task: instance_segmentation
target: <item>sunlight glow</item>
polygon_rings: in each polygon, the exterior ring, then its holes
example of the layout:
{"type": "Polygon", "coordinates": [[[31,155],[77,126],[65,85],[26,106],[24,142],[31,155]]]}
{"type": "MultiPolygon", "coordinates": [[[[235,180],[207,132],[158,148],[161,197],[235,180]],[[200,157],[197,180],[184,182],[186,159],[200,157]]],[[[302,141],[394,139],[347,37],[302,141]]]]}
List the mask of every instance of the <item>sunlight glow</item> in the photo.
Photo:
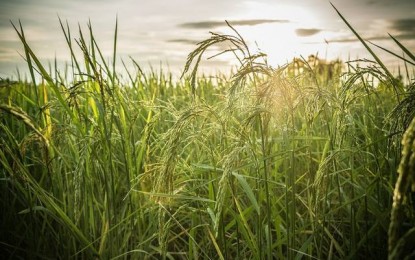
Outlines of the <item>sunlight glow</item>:
{"type": "Polygon", "coordinates": [[[245,3],[245,7],[239,15],[248,19],[268,19],[287,20],[288,22],[262,24],[255,26],[236,26],[236,28],[248,43],[252,50],[258,50],[267,54],[269,64],[273,66],[283,65],[291,60],[295,57],[314,55],[318,54],[322,58],[338,58],[329,56],[327,52],[328,45],[325,41],[326,38],[330,38],[336,33],[327,31],[318,31],[322,26],[321,21],[314,15],[312,11],[301,6],[281,5],[273,5],[249,1],[245,3]],[[318,32],[312,33],[306,37],[302,37],[296,34],[296,29],[316,30],[318,32]]]}

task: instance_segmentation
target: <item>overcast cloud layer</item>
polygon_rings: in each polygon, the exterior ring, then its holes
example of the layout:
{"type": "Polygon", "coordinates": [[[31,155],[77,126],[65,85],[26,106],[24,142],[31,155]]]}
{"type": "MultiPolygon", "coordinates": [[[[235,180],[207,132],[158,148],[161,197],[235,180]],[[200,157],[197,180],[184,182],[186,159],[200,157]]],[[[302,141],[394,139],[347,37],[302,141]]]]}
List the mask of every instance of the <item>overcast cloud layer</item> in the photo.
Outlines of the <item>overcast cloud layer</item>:
{"type": "MultiPolygon", "coordinates": [[[[202,29],[212,29],[214,28],[227,26],[226,22],[222,20],[218,21],[207,21],[193,22],[180,24],[179,27],[185,28],[202,29]]],[[[253,19],[251,20],[238,20],[228,21],[229,24],[233,26],[253,26],[262,24],[273,23],[287,23],[290,21],[286,20],[275,20],[267,19],[269,20],[261,19],[253,19]]]]}
{"type": "MultiPolygon", "coordinates": [[[[17,25],[20,19],[29,43],[40,59],[47,63],[56,58],[59,64],[69,60],[69,52],[59,23],[58,16],[64,23],[68,21],[72,39],[79,37],[78,26],[85,31],[90,20],[97,41],[106,57],[111,58],[116,17],[118,16],[118,54],[127,62],[129,55],[141,64],[157,65],[161,62],[169,66],[172,71],[180,71],[183,67],[188,53],[195,48],[197,43],[209,37],[209,31],[219,32],[228,32],[225,19],[242,33],[253,46],[257,45],[271,56],[278,56],[277,62],[289,61],[293,55],[307,55],[315,53],[329,52],[328,57],[353,55],[359,57],[367,55],[360,44],[337,15],[328,1],[318,0],[262,0],[241,1],[237,0],[186,0],[164,1],[160,0],[148,1],[122,0],[117,1],[103,0],[74,0],[70,1],[44,0],[0,0],[0,78],[12,77],[17,69],[25,71],[24,61],[19,55],[24,52],[10,21],[17,25]]],[[[382,46],[393,48],[388,33],[403,41],[410,50],[415,52],[415,0],[356,0],[344,1],[331,1],[364,38],[373,41],[382,41],[382,46]]],[[[229,64],[228,60],[220,58],[205,65],[220,68],[229,64]]],[[[221,50],[227,46],[220,46],[215,50],[221,50]]]]}

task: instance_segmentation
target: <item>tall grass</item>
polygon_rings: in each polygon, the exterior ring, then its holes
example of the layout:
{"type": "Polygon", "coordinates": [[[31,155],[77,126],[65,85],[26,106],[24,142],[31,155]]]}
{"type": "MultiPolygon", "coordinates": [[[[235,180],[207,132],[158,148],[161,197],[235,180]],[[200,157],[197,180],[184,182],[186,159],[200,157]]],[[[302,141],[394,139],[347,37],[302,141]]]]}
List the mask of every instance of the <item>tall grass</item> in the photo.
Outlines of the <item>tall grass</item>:
{"type": "MultiPolygon", "coordinates": [[[[413,211],[411,198],[405,195],[411,180],[412,125],[407,131],[397,187],[392,201],[400,155],[400,138],[412,119],[412,85],[407,86],[394,77],[378,59],[368,67],[356,66],[352,63],[342,64],[346,73],[342,74],[338,62],[323,68],[302,58],[300,72],[294,63],[274,69],[267,64],[265,55],[251,50],[240,34],[228,23],[234,34],[213,34],[190,54],[181,80],[173,81],[171,75],[152,72],[144,74],[136,61],[131,60],[137,70],[136,74],[126,69],[129,82],[123,82],[115,70],[117,38],[117,25],[114,33],[113,56],[109,62],[95,40],[91,23],[87,32],[79,31],[77,40],[73,42],[69,26],[60,21],[71,55],[72,82],[48,73],[30,47],[21,25],[15,27],[24,47],[32,82],[2,80],[0,114],[0,183],[2,215],[0,242],[4,255],[10,258],[195,259],[303,259],[332,259],[385,258],[388,253],[388,229],[391,258],[407,256],[413,234],[413,211]],[[229,81],[223,78],[198,77],[198,67],[208,47],[226,41],[240,66],[229,81]],[[82,57],[76,57],[75,47],[81,49],[82,57]],[[37,72],[43,80],[35,82],[37,72]]],[[[412,58],[405,47],[392,38],[412,58]]]]}

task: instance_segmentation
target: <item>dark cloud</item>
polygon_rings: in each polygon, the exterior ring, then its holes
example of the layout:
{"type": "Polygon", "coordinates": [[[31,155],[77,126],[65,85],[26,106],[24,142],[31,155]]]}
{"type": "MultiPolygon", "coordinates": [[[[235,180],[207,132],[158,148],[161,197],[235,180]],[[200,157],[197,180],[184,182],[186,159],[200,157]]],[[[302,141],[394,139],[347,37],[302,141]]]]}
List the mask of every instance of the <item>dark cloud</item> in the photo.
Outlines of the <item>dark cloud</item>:
{"type": "Polygon", "coordinates": [[[167,42],[172,43],[179,43],[184,44],[195,45],[201,41],[199,41],[188,39],[170,39],[172,40],[167,40],[167,42]]]}
{"type": "MultiPolygon", "coordinates": [[[[1,56],[6,55],[13,54],[11,53],[15,54],[13,52],[7,49],[1,49],[0,47],[0,54],[1,56]]],[[[1,61],[3,59],[1,58],[0,58],[1,61]]]]}
{"type": "Polygon", "coordinates": [[[397,0],[393,1],[389,0],[367,0],[365,3],[368,5],[374,5],[386,7],[394,6],[395,7],[410,6],[414,6],[415,1],[411,0],[397,0]]]}
{"type": "Polygon", "coordinates": [[[391,29],[404,33],[415,33],[415,19],[407,18],[409,19],[405,19],[393,20],[392,22],[391,29]]]}
{"type": "MultiPolygon", "coordinates": [[[[219,42],[213,45],[210,51],[223,51],[232,49],[234,46],[231,42],[227,41],[222,41],[224,42],[219,42]]],[[[192,39],[178,38],[179,39],[175,39],[167,40],[167,42],[172,43],[177,43],[195,46],[200,43],[201,41],[196,40],[192,39]]]]}
{"type": "MultiPolygon", "coordinates": [[[[356,42],[360,41],[355,37],[351,38],[342,38],[327,40],[327,42],[332,43],[341,43],[356,42]]],[[[415,33],[411,33],[407,34],[391,35],[395,38],[399,40],[415,40],[415,33]]],[[[370,41],[383,40],[393,40],[387,35],[383,36],[376,36],[365,38],[363,39],[366,40],[370,41]]]]}
{"type": "MultiPolygon", "coordinates": [[[[225,21],[202,21],[200,22],[194,22],[179,24],[179,27],[185,28],[198,29],[210,29],[218,27],[226,26],[226,25],[225,21]]],[[[252,26],[261,24],[274,23],[286,23],[290,22],[287,20],[283,20],[261,19],[254,19],[252,20],[240,20],[228,21],[230,25],[235,26],[252,26]]]]}
{"type": "MultiPolygon", "coordinates": [[[[385,30],[387,32],[389,31],[392,36],[399,40],[415,40],[415,19],[409,18],[404,19],[400,19],[392,20],[388,22],[389,24],[385,30]]],[[[328,40],[328,42],[346,43],[347,42],[358,42],[359,40],[355,37],[350,37],[348,38],[341,38],[328,40]]],[[[386,33],[383,35],[379,35],[365,38],[363,39],[371,41],[380,40],[392,40],[386,33]]]]}
{"type": "Polygon", "coordinates": [[[295,30],[296,34],[301,37],[306,37],[311,36],[317,34],[323,30],[319,29],[314,29],[316,28],[310,29],[299,28],[295,30]]]}
{"type": "Polygon", "coordinates": [[[367,1],[367,4],[370,5],[374,5],[378,4],[378,1],[374,0],[371,0],[367,1]]]}

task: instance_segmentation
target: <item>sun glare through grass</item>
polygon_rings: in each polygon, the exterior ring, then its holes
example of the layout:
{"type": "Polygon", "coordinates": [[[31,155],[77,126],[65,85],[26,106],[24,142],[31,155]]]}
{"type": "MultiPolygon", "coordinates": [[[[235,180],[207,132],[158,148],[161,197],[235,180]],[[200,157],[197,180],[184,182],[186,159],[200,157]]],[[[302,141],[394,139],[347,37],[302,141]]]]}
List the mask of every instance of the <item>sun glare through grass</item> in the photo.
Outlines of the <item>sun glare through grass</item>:
{"type": "MultiPolygon", "coordinates": [[[[322,30],[317,28],[324,28],[325,26],[312,10],[304,8],[300,6],[284,5],[279,5],[278,8],[270,4],[251,2],[246,2],[238,13],[236,11],[232,18],[227,19],[230,25],[234,26],[245,40],[247,44],[252,51],[266,53],[267,62],[274,67],[281,66],[290,62],[297,57],[303,57],[316,56],[320,59],[325,60],[334,60],[336,59],[347,60],[351,58],[359,58],[359,51],[352,48],[346,48],[336,43],[328,42],[332,39],[339,37],[339,32],[332,30],[322,30]],[[260,17],[270,22],[251,26],[235,24],[233,21],[239,21],[243,18],[248,20],[260,17]],[[279,17],[279,20],[273,20],[272,17],[279,17]]],[[[240,66],[239,61],[231,54],[221,55],[218,60],[228,62],[231,67],[240,66]]],[[[213,46],[212,55],[233,47],[227,43],[224,43],[219,46],[213,46]]],[[[213,29],[212,32],[227,34],[233,32],[224,22],[223,26],[213,29]]]]}

